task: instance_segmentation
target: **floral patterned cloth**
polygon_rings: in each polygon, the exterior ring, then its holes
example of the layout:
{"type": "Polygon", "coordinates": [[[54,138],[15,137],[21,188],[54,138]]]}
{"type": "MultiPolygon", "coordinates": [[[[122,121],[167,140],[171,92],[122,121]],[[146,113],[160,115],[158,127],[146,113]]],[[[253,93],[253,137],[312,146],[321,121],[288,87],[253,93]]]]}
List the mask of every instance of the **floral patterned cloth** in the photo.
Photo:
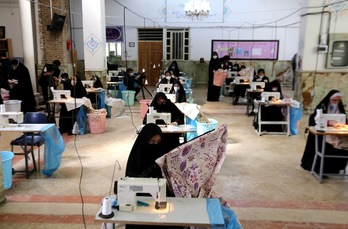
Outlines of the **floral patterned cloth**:
{"type": "Polygon", "coordinates": [[[224,124],[218,128],[180,146],[174,149],[155,161],[161,168],[163,173],[166,178],[176,197],[196,198],[199,197],[215,197],[212,189],[217,175],[225,158],[227,139],[227,126],[224,124]]]}

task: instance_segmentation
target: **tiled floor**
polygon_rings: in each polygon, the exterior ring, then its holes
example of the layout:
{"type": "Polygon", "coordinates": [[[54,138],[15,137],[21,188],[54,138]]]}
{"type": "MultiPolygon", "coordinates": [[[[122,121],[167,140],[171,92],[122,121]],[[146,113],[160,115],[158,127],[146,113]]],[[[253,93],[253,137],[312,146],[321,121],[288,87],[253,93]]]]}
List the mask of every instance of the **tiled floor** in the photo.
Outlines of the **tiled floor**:
{"type": "MultiPolygon", "coordinates": [[[[306,114],[302,119],[299,134],[295,136],[273,135],[258,136],[251,124],[252,118],[245,115],[246,106],[242,105],[232,106],[230,97],[222,97],[219,102],[206,102],[206,90],[202,88],[194,88],[194,94],[195,102],[201,106],[201,110],[209,117],[218,120],[219,124],[227,123],[229,134],[226,158],[216,181],[215,190],[217,194],[229,200],[235,213],[245,229],[339,229],[348,228],[348,177],[332,177],[321,184],[308,172],[304,170],[299,166],[305,143],[304,129],[308,118],[306,114]]],[[[140,106],[137,101],[134,106],[127,108],[123,116],[107,119],[105,134],[90,134],[74,136],[63,135],[67,147],[63,154],[61,166],[50,178],[38,173],[31,175],[30,179],[26,179],[20,174],[14,176],[12,189],[6,191],[7,203],[0,208],[0,228],[83,228],[85,223],[87,228],[100,228],[100,223],[94,222],[94,216],[102,199],[109,193],[115,159],[119,161],[122,167],[121,172],[116,171],[115,179],[123,176],[128,155],[136,137],[136,127],[141,124],[140,111],[140,106]]],[[[15,134],[1,133],[0,150],[10,150],[9,140],[15,137],[15,134]]],[[[14,168],[24,167],[23,159],[15,157],[14,168]]],[[[285,88],[285,94],[292,95],[291,91],[285,88]]]]}

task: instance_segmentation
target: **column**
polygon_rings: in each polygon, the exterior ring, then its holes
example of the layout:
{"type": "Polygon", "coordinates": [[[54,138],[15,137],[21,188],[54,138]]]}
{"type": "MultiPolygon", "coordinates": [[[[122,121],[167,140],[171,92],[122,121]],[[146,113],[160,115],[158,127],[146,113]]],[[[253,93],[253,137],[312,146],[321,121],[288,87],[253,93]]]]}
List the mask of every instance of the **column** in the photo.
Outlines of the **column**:
{"type": "Polygon", "coordinates": [[[22,40],[23,46],[23,51],[24,63],[25,65],[28,69],[30,74],[33,90],[35,92],[37,91],[36,84],[35,62],[34,50],[33,29],[32,25],[31,8],[31,2],[26,0],[19,0],[20,17],[21,23],[22,40]]]}
{"type": "Polygon", "coordinates": [[[105,46],[106,42],[105,27],[105,5],[104,0],[96,0],[92,1],[88,0],[82,0],[83,29],[84,49],[85,73],[86,79],[90,78],[93,73],[97,75],[105,80],[106,68],[106,63],[105,46]]]}

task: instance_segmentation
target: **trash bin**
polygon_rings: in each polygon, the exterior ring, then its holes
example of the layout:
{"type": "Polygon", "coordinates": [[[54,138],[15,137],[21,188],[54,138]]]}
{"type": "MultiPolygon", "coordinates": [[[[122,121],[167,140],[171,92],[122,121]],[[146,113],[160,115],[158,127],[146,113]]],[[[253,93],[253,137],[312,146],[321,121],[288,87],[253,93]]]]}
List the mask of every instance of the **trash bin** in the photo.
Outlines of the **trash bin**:
{"type": "Polygon", "coordinates": [[[218,121],[214,119],[209,118],[210,123],[206,123],[198,122],[197,120],[197,134],[200,135],[201,135],[209,131],[213,130],[217,127],[218,121]]]}
{"type": "Polygon", "coordinates": [[[146,114],[148,110],[148,108],[150,105],[152,101],[153,100],[140,100],[141,114],[141,118],[145,118],[144,117],[146,114]]]}
{"type": "Polygon", "coordinates": [[[122,91],[122,98],[125,102],[126,107],[127,106],[131,106],[135,104],[134,103],[135,91],[127,90],[126,91],[122,91]]]}
{"type": "Polygon", "coordinates": [[[106,109],[99,109],[101,110],[96,110],[92,113],[89,113],[87,114],[89,127],[90,129],[90,133],[94,134],[103,133],[105,132],[105,128],[106,116],[107,114],[106,109]]]}
{"type": "Polygon", "coordinates": [[[20,112],[21,110],[21,102],[23,101],[19,100],[6,100],[8,101],[4,101],[6,112],[20,112]]]}
{"type": "Polygon", "coordinates": [[[2,162],[2,167],[3,181],[3,185],[6,190],[10,189],[12,186],[12,160],[14,156],[14,153],[9,151],[3,151],[1,152],[2,162]]]}

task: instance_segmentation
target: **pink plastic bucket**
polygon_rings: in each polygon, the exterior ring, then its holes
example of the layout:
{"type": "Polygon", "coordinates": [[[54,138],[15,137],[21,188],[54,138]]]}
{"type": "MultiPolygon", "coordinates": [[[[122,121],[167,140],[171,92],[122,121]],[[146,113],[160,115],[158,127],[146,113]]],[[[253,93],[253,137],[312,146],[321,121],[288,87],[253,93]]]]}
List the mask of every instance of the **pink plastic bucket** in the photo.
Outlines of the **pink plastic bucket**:
{"type": "Polygon", "coordinates": [[[143,117],[144,119],[146,112],[147,114],[148,108],[150,105],[152,101],[153,100],[140,100],[141,116],[142,119],[143,117]]]}
{"type": "Polygon", "coordinates": [[[88,122],[90,130],[90,133],[94,134],[103,133],[105,132],[105,125],[107,112],[104,108],[101,112],[96,112],[87,114],[88,118],[88,122]]]}

